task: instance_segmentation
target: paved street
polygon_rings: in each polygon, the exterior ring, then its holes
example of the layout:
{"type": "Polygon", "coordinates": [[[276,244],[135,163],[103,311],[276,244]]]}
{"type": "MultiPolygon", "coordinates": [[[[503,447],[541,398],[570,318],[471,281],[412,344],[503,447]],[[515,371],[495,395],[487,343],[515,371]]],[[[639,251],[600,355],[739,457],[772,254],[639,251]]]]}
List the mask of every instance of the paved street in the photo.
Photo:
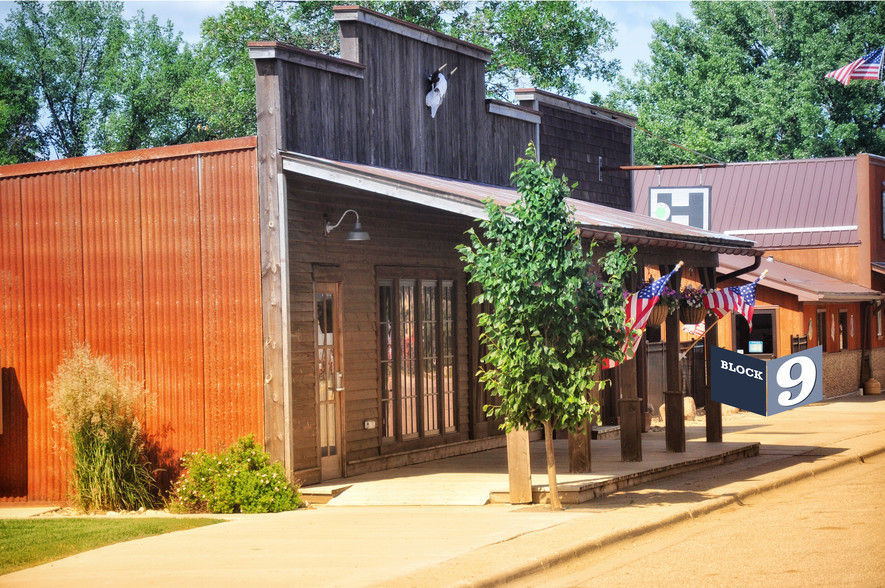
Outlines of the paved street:
{"type": "Polygon", "coordinates": [[[879,456],[746,499],[743,503],[713,514],[650,533],[634,540],[605,548],[538,576],[516,582],[519,586],[652,586],[656,585],[707,586],[882,586],[885,579],[885,510],[885,456],[879,456]]]}

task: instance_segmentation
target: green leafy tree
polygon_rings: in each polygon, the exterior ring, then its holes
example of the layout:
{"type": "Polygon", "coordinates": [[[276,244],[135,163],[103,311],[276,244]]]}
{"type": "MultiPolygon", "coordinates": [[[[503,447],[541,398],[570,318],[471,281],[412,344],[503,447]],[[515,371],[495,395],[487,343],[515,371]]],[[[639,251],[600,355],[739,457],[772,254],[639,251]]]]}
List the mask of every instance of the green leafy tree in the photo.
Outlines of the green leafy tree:
{"type": "MultiPolygon", "coordinates": [[[[572,96],[580,91],[580,81],[597,77],[612,80],[619,67],[618,61],[603,60],[599,54],[614,48],[613,25],[588,6],[572,2],[440,2],[360,2],[362,6],[493,49],[495,53],[487,71],[487,87],[491,96],[506,100],[517,85],[531,85],[572,96]]],[[[278,41],[329,54],[338,53],[338,28],[333,17],[333,5],[353,3],[307,1],[294,3],[259,1],[251,5],[230,4],[220,16],[204,19],[198,56],[204,73],[192,79],[188,88],[194,110],[203,115],[213,133],[225,137],[256,133],[254,66],[248,56],[246,44],[250,41],[278,41]]]]}
{"type": "Polygon", "coordinates": [[[9,15],[3,36],[9,50],[7,57],[20,77],[35,81],[39,104],[46,110],[48,121],[42,132],[43,142],[61,157],[83,156],[92,147],[91,132],[112,108],[113,101],[109,86],[109,75],[116,70],[126,33],[121,2],[19,2],[9,15]]]}
{"type": "Polygon", "coordinates": [[[0,38],[0,165],[4,165],[34,161],[40,157],[40,139],[37,125],[39,106],[36,97],[36,87],[33,80],[19,74],[8,57],[12,54],[12,49],[4,39],[0,38]]]}
{"type": "Polygon", "coordinates": [[[580,94],[580,82],[595,79],[612,81],[620,68],[619,61],[602,59],[601,54],[615,49],[614,26],[587,3],[565,2],[506,2],[481,2],[475,10],[455,19],[445,32],[454,36],[495,50],[491,61],[487,67],[487,91],[493,98],[508,99],[513,89],[529,85],[569,96],[580,94]]]}
{"type": "Polygon", "coordinates": [[[561,508],[558,495],[552,437],[554,429],[575,430],[598,412],[598,403],[587,398],[587,392],[599,383],[594,377],[603,358],[623,359],[620,349],[626,335],[624,330],[625,312],[622,286],[624,275],[634,268],[633,255],[618,244],[598,260],[599,275],[592,273],[594,242],[585,253],[572,213],[565,199],[571,193],[565,178],[554,177],[554,163],[536,161],[535,146],[530,145],[524,158],[519,159],[512,178],[521,198],[506,210],[490,201],[486,206],[488,220],[480,221],[481,233],[469,230],[470,245],[458,246],[471,280],[483,288],[476,302],[489,302],[492,310],[479,316],[483,339],[490,350],[483,360],[488,367],[478,375],[489,391],[500,399],[500,404],[485,407],[487,414],[503,418],[507,432],[518,426],[532,431],[544,427],[552,507],[561,508]]]}
{"type": "MultiPolygon", "coordinates": [[[[880,82],[853,82],[846,87],[824,75],[885,44],[885,7],[879,2],[758,2],[691,2],[695,20],[679,17],[674,24],[655,21],[650,63],[639,64],[635,83],[621,77],[617,89],[608,96],[608,106],[634,111],[639,116],[639,126],[660,137],[726,162],[851,155],[863,151],[882,153],[885,148],[885,92],[880,82]]],[[[638,164],[702,163],[705,159],[639,132],[636,136],[635,157],[638,164]]]]}
{"type": "Polygon", "coordinates": [[[156,16],[146,20],[143,11],[128,22],[128,34],[120,53],[117,67],[108,73],[104,83],[113,103],[109,113],[103,120],[96,141],[100,151],[111,152],[191,142],[211,138],[211,134],[204,130],[204,118],[197,114],[190,104],[190,98],[185,87],[189,81],[201,75],[190,49],[183,41],[180,33],[174,31],[172,23],[161,26],[156,16]]]}

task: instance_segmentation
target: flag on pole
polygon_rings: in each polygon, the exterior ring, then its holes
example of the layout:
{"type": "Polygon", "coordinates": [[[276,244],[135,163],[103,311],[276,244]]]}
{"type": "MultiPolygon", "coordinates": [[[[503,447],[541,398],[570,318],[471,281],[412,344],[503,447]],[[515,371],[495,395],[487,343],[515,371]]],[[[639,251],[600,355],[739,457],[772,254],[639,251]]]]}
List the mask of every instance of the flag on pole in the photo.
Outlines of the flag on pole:
{"type": "Polygon", "coordinates": [[[690,335],[695,336],[700,336],[704,335],[706,331],[704,322],[703,322],[692,325],[693,324],[684,324],[682,327],[682,331],[690,335]]]}
{"type": "Polygon", "coordinates": [[[758,283],[767,272],[767,270],[752,283],[741,286],[736,286],[710,292],[704,299],[704,306],[721,318],[729,312],[740,314],[747,320],[750,332],[752,329],[752,319],[756,298],[755,292],[758,283]]]}
{"type": "MultiPolygon", "coordinates": [[[[682,267],[683,263],[681,260],[672,271],[644,287],[637,292],[629,295],[626,300],[626,311],[625,329],[628,335],[620,350],[625,354],[625,359],[632,357],[638,349],[641,341],[642,332],[633,335],[633,331],[643,331],[653,308],[657,302],[669,278],[682,267]],[[632,346],[632,353],[628,353],[632,346]]],[[[611,359],[605,359],[602,366],[607,369],[614,367],[621,362],[611,359]]]]}
{"type": "Polygon", "coordinates": [[[830,72],[826,74],[825,78],[833,78],[847,86],[851,80],[858,80],[867,79],[878,80],[880,76],[883,53],[883,48],[880,47],[851,63],[839,69],[830,72]]]}

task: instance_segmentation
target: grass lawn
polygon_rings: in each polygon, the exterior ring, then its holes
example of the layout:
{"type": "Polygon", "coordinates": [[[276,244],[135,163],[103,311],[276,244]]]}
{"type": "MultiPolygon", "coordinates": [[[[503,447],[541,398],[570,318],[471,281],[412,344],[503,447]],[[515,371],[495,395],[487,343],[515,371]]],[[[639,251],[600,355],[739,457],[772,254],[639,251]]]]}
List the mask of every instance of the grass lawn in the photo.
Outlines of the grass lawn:
{"type": "Polygon", "coordinates": [[[45,563],[114,543],[223,522],[219,519],[146,517],[108,520],[95,518],[79,518],[40,520],[24,519],[0,520],[0,575],[45,563]]]}

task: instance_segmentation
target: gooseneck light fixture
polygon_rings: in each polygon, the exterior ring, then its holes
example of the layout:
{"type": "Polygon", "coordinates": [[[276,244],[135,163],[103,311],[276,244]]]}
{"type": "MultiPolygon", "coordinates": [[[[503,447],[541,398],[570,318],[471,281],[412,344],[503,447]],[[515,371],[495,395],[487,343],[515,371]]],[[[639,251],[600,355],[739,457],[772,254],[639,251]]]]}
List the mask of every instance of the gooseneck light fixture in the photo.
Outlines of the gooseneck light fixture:
{"type": "Polygon", "coordinates": [[[346,238],[347,241],[367,241],[371,238],[368,233],[362,229],[358,214],[354,209],[348,209],[341,216],[337,223],[333,224],[329,222],[326,222],[325,227],[325,235],[327,236],[340,225],[348,213],[353,213],[356,217],[356,221],[353,230],[347,233],[346,238]]]}

